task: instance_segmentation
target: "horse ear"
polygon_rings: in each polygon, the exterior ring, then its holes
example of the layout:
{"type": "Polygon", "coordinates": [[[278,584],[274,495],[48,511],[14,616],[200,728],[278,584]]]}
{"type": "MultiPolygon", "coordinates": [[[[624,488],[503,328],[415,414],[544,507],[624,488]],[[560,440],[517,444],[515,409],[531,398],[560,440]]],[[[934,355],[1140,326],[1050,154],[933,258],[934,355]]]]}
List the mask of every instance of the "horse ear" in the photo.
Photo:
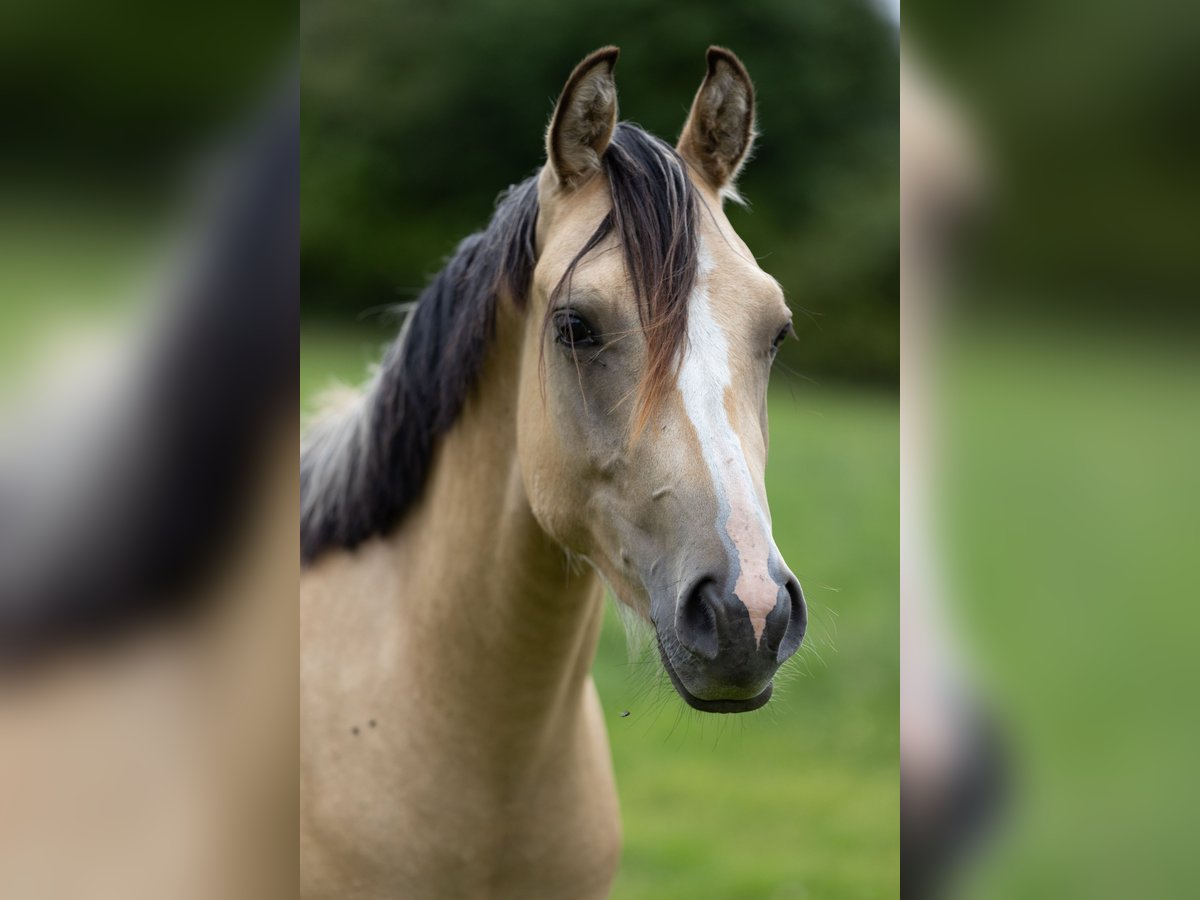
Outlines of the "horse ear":
{"type": "Polygon", "coordinates": [[[754,124],[754,89],[746,69],[736,55],[724,48],[712,46],[707,51],[707,74],[697,93],[676,149],[686,161],[696,168],[708,183],[719,192],[734,193],[734,184],[739,171],[749,155],[755,135],[754,124]]]}
{"type": "Polygon", "coordinates": [[[602,156],[610,141],[617,122],[617,99],[613,70],[619,54],[619,48],[609,46],[593,52],[578,64],[567,81],[555,109],[546,137],[548,161],[563,188],[571,189],[582,185],[600,170],[602,156]]]}

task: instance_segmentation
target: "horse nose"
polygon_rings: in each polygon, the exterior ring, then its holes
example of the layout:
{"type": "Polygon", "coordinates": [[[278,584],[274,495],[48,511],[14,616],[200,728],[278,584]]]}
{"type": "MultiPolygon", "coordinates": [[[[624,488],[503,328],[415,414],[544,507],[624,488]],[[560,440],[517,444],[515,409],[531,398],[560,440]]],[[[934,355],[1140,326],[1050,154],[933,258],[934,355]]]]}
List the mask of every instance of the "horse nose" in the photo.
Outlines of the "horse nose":
{"type": "Polygon", "coordinates": [[[751,624],[749,609],[735,593],[720,590],[720,579],[710,575],[699,579],[691,589],[680,597],[676,613],[675,630],[681,645],[695,655],[711,662],[721,657],[738,657],[780,664],[794,654],[802,642],[807,627],[807,613],[802,591],[796,579],[788,573],[785,583],[779,587],[775,606],[766,616],[761,636],[757,636],[751,624]]]}

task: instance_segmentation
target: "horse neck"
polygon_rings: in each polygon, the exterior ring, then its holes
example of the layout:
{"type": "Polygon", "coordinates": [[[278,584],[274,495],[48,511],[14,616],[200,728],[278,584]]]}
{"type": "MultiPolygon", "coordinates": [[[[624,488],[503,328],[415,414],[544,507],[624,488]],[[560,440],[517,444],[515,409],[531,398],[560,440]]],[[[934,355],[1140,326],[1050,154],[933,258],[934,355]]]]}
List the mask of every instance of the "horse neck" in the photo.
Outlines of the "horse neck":
{"type": "Polygon", "coordinates": [[[404,680],[428,702],[437,704],[436,720],[460,722],[474,735],[486,728],[491,742],[500,747],[505,733],[520,742],[535,741],[554,731],[562,716],[576,714],[594,653],[602,614],[602,593],[595,573],[570,566],[565,551],[546,534],[533,515],[524,488],[517,455],[517,401],[521,364],[522,319],[506,304],[500,304],[495,339],[478,382],[458,420],[439,446],[422,499],[395,538],[404,585],[399,614],[411,664],[404,680]]]}

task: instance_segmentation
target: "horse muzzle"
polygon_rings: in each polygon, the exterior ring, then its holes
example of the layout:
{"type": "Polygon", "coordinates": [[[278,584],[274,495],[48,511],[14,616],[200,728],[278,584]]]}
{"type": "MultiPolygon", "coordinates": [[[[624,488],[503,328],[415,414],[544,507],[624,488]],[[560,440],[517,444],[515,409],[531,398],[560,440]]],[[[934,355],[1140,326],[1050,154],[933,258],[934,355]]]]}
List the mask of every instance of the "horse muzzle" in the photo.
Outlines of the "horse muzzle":
{"type": "Polygon", "coordinates": [[[754,628],[749,609],[734,592],[722,588],[720,579],[708,576],[699,579],[677,599],[670,615],[653,616],[662,663],[678,693],[691,707],[704,712],[728,713],[752,711],[766,705],[773,691],[772,678],[780,666],[799,649],[807,627],[807,611],[800,585],[788,572],[779,586],[775,605],[766,616],[760,631],[754,628]]]}

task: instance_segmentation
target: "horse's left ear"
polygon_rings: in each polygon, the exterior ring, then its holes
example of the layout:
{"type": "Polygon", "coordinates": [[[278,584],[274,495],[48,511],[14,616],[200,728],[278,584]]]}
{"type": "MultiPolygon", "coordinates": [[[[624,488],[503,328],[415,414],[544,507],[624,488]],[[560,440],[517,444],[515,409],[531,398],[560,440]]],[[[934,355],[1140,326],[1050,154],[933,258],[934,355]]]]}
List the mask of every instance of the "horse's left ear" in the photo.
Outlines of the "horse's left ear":
{"type": "Polygon", "coordinates": [[[578,64],[568,80],[559,99],[546,136],[548,162],[563,189],[572,189],[580,186],[601,170],[601,158],[611,139],[617,123],[617,98],[613,70],[619,54],[618,48],[609,46],[593,52],[578,64]]]}
{"type": "Polygon", "coordinates": [[[707,52],[708,73],[697,93],[677,146],[679,154],[695,168],[716,191],[736,195],[734,186],[738,173],[749,155],[755,135],[754,124],[754,88],[744,65],[731,51],[712,45],[707,52]]]}

